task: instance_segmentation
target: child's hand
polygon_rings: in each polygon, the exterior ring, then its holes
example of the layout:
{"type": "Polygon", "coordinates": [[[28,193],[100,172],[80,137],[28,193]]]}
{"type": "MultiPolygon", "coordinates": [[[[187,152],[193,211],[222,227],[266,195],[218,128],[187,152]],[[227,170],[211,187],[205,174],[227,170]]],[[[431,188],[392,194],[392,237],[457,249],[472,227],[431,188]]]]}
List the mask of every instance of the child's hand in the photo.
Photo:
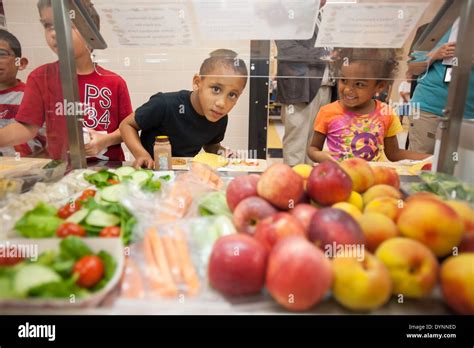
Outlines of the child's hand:
{"type": "Polygon", "coordinates": [[[322,160],[320,162],[328,160],[333,162],[337,163],[337,161],[334,157],[334,156],[338,156],[339,154],[338,152],[324,151],[322,151],[321,154],[322,160]]]}
{"type": "Polygon", "coordinates": [[[94,156],[98,155],[101,151],[108,147],[107,140],[107,134],[102,134],[92,129],[88,129],[89,134],[91,141],[85,145],[85,151],[87,156],[94,156]]]}
{"type": "Polygon", "coordinates": [[[133,164],[133,167],[138,169],[139,168],[154,169],[155,165],[154,161],[149,155],[147,156],[141,156],[136,158],[133,164]]]}

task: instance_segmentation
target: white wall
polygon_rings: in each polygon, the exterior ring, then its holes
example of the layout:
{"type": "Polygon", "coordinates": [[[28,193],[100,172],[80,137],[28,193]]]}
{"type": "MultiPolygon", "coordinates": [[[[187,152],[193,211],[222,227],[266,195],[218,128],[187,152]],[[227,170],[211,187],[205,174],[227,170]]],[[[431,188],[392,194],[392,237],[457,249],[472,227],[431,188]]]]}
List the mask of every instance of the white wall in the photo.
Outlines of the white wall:
{"type": "MultiPolygon", "coordinates": [[[[107,60],[100,64],[105,68],[113,71],[123,77],[127,82],[134,110],[148,100],[150,96],[158,92],[166,92],[192,88],[191,82],[193,76],[199,69],[200,64],[207,56],[209,52],[218,48],[227,48],[236,51],[249,67],[250,41],[224,41],[222,42],[206,42],[199,47],[175,48],[159,48],[141,47],[135,48],[125,47],[109,48],[103,51],[96,51],[96,59],[107,60]],[[151,54],[157,54],[165,59],[160,63],[147,63],[144,58],[151,54]]],[[[44,38],[43,29],[39,21],[39,16],[36,6],[36,0],[3,0],[8,30],[17,36],[22,45],[23,55],[29,59],[29,67],[18,75],[25,82],[29,73],[35,68],[43,64],[57,60],[56,56],[47,46],[44,38]]],[[[249,96],[249,82],[247,87],[229,116],[229,123],[223,144],[235,150],[246,150],[248,146],[249,96]]],[[[110,31],[105,20],[101,20],[101,31],[106,41],[111,40],[110,31]]],[[[95,0],[96,4],[101,0],[95,0]]]]}

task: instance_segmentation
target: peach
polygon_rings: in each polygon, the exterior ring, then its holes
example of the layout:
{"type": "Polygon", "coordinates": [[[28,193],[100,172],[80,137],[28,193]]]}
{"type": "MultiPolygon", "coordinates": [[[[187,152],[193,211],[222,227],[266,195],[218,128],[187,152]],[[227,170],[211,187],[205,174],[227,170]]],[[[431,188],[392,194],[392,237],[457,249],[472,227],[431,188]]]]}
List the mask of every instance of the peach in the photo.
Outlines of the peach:
{"type": "Polygon", "coordinates": [[[313,166],[308,164],[297,164],[297,165],[292,168],[292,169],[302,177],[304,181],[304,187],[306,190],[307,180],[310,176],[312,169],[313,171],[313,166]]]}
{"type": "Polygon", "coordinates": [[[279,241],[272,250],[269,257],[266,278],[266,285],[268,290],[271,295],[279,304],[288,309],[294,311],[305,311],[321,301],[330,288],[333,276],[331,262],[324,256],[323,252],[310,243],[305,238],[297,236],[291,236],[279,241]]]}
{"type": "Polygon", "coordinates": [[[360,193],[364,192],[374,184],[374,174],[371,167],[365,160],[358,158],[351,158],[343,161],[340,165],[347,173],[351,177],[353,186],[353,190],[360,193]]]}
{"type": "Polygon", "coordinates": [[[464,232],[474,232],[474,209],[471,208],[467,203],[460,201],[447,201],[446,204],[447,204],[457,212],[464,224],[464,232]]]}
{"type": "Polygon", "coordinates": [[[458,249],[459,252],[474,252],[474,233],[464,233],[462,237],[461,242],[458,249]]]}
{"type": "Polygon", "coordinates": [[[415,240],[399,237],[385,240],[377,249],[375,255],[380,260],[386,265],[390,273],[393,283],[393,288],[392,293],[395,295],[402,295],[411,298],[421,298],[425,297],[431,293],[436,284],[439,265],[436,258],[430,250],[423,244],[415,240]]]}
{"type": "Polygon", "coordinates": [[[364,206],[365,205],[366,205],[371,201],[377,198],[386,197],[391,197],[397,199],[402,199],[402,193],[397,189],[391,186],[382,184],[380,185],[375,185],[368,189],[363,195],[364,206]]]}
{"type": "Polygon", "coordinates": [[[404,205],[404,201],[390,197],[379,197],[381,198],[376,198],[371,201],[366,205],[364,209],[364,213],[374,212],[376,213],[380,213],[388,217],[393,221],[396,221],[399,214],[404,205]]]}
{"type": "Polygon", "coordinates": [[[438,196],[430,192],[417,192],[413,194],[410,194],[405,200],[405,202],[409,202],[416,199],[429,199],[433,200],[442,201],[442,199],[438,196]]]}
{"type": "Polygon", "coordinates": [[[389,271],[383,263],[370,253],[365,252],[365,257],[361,259],[354,256],[347,257],[339,256],[332,260],[334,279],[332,289],[332,293],[337,302],[343,306],[351,310],[362,311],[369,311],[380,307],[386,303],[390,298],[392,291],[392,282],[389,271]]]}
{"type": "Polygon", "coordinates": [[[374,175],[374,177],[375,185],[384,184],[392,186],[395,188],[399,189],[400,185],[400,179],[398,174],[395,169],[387,167],[376,167],[372,168],[374,175]]]}
{"type": "Polygon", "coordinates": [[[361,211],[355,206],[347,202],[340,202],[333,205],[332,208],[340,209],[348,213],[349,214],[357,221],[362,215],[361,211]]]}
{"type": "Polygon", "coordinates": [[[430,199],[415,199],[405,204],[397,219],[397,225],[402,235],[419,241],[424,244],[433,251],[435,255],[440,257],[445,256],[452,252],[454,247],[460,244],[464,226],[457,213],[448,205],[442,201],[430,199]]]}
{"type": "Polygon", "coordinates": [[[443,297],[448,306],[453,309],[456,313],[470,315],[474,315],[474,255],[473,251],[468,253],[462,253],[457,256],[451,256],[442,263],[440,275],[443,297]]]}
{"type": "Polygon", "coordinates": [[[398,229],[396,225],[390,218],[385,215],[375,212],[369,212],[364,214],[357,220],[365,236],[366,240],[366,246],[369,251],[374,252],[381,243],[388,239],[396,237],[399,235],[398,229]]]}
{"type": "Polygon", "coordinates": [[[350,196],[348,200],[345,202],[347,202],[355,206],[361,211],[363,211],[364,206],[362,196],[358,192],[354,191],[352,191],[350,196]]]}

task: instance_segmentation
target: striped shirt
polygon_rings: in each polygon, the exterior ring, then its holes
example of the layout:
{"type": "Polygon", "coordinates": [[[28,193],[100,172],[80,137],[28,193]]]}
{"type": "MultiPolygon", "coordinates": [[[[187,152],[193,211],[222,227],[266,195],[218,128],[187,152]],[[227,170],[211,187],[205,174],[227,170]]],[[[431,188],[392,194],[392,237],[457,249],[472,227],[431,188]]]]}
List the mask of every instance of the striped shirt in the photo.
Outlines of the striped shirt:
{"type": "MultiPolygon", "coordinates": [[[[19,80],[17,86],[0,91],[0,128],[6,127],[8,125],[15,122],[15,117],[17,113],[23,97],[25,87],[24,83],[19,80]]],[[[21,156],[33,156],[41,152],[45,144],[46,140],[40,129],[39,133],[37,136],[26,143],[10,147],[0,147],[0,156],[16,156],[16,152],[21,156]]]]}

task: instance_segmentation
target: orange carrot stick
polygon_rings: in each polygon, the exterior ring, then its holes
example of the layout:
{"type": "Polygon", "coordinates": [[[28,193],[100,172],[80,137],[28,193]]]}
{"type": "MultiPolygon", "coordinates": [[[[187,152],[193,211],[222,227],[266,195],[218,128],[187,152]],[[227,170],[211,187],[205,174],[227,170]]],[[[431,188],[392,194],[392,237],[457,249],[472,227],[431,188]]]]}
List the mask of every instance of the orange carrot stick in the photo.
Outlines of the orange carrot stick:
{"type": "Polygon", "coordinates": [[[166,285],[165,287],[165,282],[159,271],[154,258],[153,252],[153,248],[148,232],[145,236],[143,244],[144,249],[145,263],[145,271],[146,277],[152,290],[160,295],[162,295],[165,291],[166,285]]]}
{"type": "Polygon", "coordinates": [[[121,290],[121,296],[125,298],[144,298],[144,286],[142,277],[138,266],[134,260],[130,257],[125,257],[125,267],[122,279],[121,290]]]}
{"type": "Polygon", "coordinates": [[[177,296],[177,291],[176,285],[173,280],[173,279],[166,257],[164,248],[160,237],[155,233],[150,233],[150,230],[148,233],[151,243],[155,262],[158,267],[160,273],[164,280],[166,284],[166,295],[171,296],[177,296]]]}
{"type": "Polygon", "coordinates": [[[161,237],[165,252],[172,276],[176,284],[182,283],[183,277],[182,279],[181,265],[180,265],[178,252],[172,238],[168,234],[161,237]]]}
{"type": "Polygon", "coordinates": [[[195,269],[190,256],[189,251],[185,237],[181,230],[179,228],[175,228],[175,244],[178,251],[179,258],[182,272],[183,276],[188,288],[188,294],[193,295],[197,294],[200,285],[198,276],[195,269]]]}

